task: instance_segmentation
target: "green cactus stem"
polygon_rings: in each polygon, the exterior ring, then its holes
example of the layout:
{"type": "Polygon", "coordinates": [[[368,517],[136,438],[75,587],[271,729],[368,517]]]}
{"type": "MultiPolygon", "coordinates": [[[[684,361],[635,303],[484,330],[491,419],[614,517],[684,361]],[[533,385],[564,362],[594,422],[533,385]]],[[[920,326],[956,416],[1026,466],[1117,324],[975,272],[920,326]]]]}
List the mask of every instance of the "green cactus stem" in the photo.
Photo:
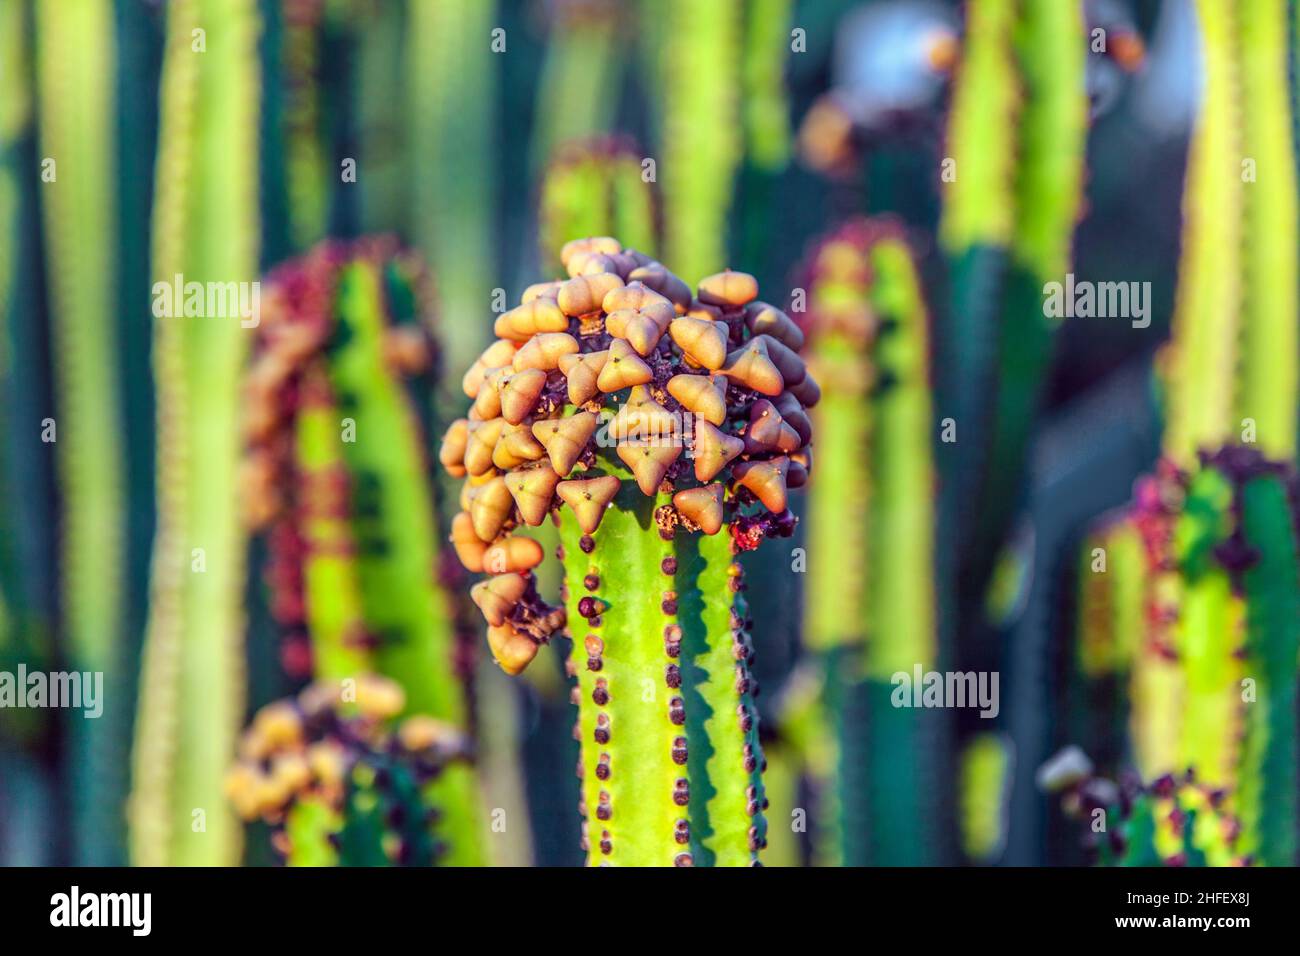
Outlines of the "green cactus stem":
{"type": "Polygon", "coordinates": [[[397,720],[406,702],[397,683],[370,675],[343,689],[335,681],[313,683],[293,700],[277,702],[261,709],[240,743],[240,759],[225,777],[226,793],[244,820],[261,819],[272,827],[272,844],[289,866],[423,866],[446,862],[445,847],[437,840],[436,780],[468,754],[466,739],[451,726],[420,715],[397,720]]]}
{"type": "Polygon", "coordinates": [[[934,669],[938,658],[934,564],[934,476],[927,316],[912,256],[899,228],[890,223],[857,219],[819,243],[805,271],[810,366],[827,390],[812,419],[820,441],[819,478],[808,504],[808,554],[834,556],[836,573],[809,573],[805,603],[806,643],[821,658],[824,717],[837,748],[831,777],[818,781],[822,802],[839,814],[833,835],[822,829],[817,856],[824,863],[911,865],[932,859],[933,813],[928,809],[938,772],[923,741],[929,721],[925,712],[892,705],[893,674],[934,669]],[[845,501],[862,503],[846,514],[845,501]]]}
{"type": "MultiPolygon", "coordinates": [[[[493,191],[496,57],[503,55],[492,51],[493,30],[498,28],[493,1],[471,3],[413,0],[406,5],[408,146],[413,165],[405,173],[413,186],[411,239],[424,252],[437,278],[439,314],[458,316],[482,314],[494,288],[492,241],[493,191]]],[[[488,337],[488,325],[465,320],[449,323],[442,338],[449,368],[467,367],[488,337]]]]}
{"type": "Polygon", "coordinates": [[[1137,657],[1142,651],[1142,638],[1147,626],[1147,557],[1139,530],[1122,514],[1106,521],[1084,541],[1079,570],[1080,592],[1074,660],[1070,664],[1073,680],[1069,688],[1070,700],[1067,719],[1071,722],[1072,735],[1097,762],[1103,773],[1117,773],[1129,756],[1123,746],[1131,716],[1129,697],[1137,657]]]}
{"type": "MultiPolygon", "coordinates": [[[[612,129],[619,93],[623,61],[618,34],[628,26],[622,22],[623,12],[616,0],[557,0],[549,4],[550,24],[537,90],[537,99],[531,147],[534,168],[549,162],[558,144],[595,137],[612,129]]],[[[602,225],[594,232],[575,233],[564,237],[561,241],[606,231],[602,225]]]]}
{"type": "Polygon", "coordinates": [[[124,552],[122,430],[112,322],[107,321],[107,304],[115,301],[115,224],[112,78],[115,50],[111,3],[106,0],[75,0],[71,3],[36,6],[37,72],[42,156],[55,160],[55,177],[42,188],[57,383],[58,465],[62,503],[62,603],[69,658],[76,670],[103,673],[108,680],[110,709],[100,721],[73,720],[77,840],[85,862],[109,863],[123,859],[122,848],[112,842],[125,797],[130,714],[111,708],[125,671],[121,624],[124,614],[122,571],[124,552]]]}
{"type": "MultiPolygon", "coordinates": [[[[234,864],[241,841],[235,819],[222,808],[221,777],[234,748],[243,709],[243,538],[238,518],[239,372],[250,335],[238,317],[187,318],[182,314],[156,318],[154,354],[158,417],[157,489],[159,517],[136,730],[131,811],[131,857],[140,864],[234,864]]],[[[257,278],[257,32],[256,6],[249,0],[180,0],[168,6],[155,207],[153,270],[158,282],[251,282],[257,278]],[[200,34],[206,47],[202,56],[192,50],[200,34]]]]}
{"type": "Polygon", "coordinates": [[[1045,283],[1064,281],[1070,265],[1071,236],[1080,213],[1087,112],[1083,73],[1087,49],[1081,5],[1042,3],[1016,4],[1006,0],[973,0],[967,7],[966,45],[954,90],[948,135],[945,207],[939,236],[951,266],[951,364],[955,372],[952,397],[958,431],[955,500],[965,502],[960,585],[965,608],[978,617],[993,567],[987,556],[998,552],[1020,499],[1024,462],[1056,324],[1044,304],[1045,283]]]}
{"type": "Polygon", "coordinates": [[[550,271],[561,269],[555,253],[568,241],[585,236],[610,234],[622,236],[632,246],[653,256],[658,246],[657,233],[658,210],[653,185],[642,178],[642,155],[629,140],[617,138],[606,138],[589,141],[564,143],[555,153],[544,175],[540,208],[541,251],[550,271]]]}
{"type": "Polygon", "coordinates": [[[1191,146],[1185,192],[1185,220],[1172,339],[1163,358],[1167,389],[1165,453],[1182,467],[1190,467],[1198,451],[1232,441],[1254,442],[1271,458],[1294,458],[1296,449],[1297,327],[1294,321],[1297,273],[1296,159],[1290,136],[1286,57],[1288,45],[1287,10],[1282,0],[1240,6],[1219,0],[1197,0],[1204,91],[1191,146]]]}
{"type": "MultiPolygon", "coordinates": [[[[438,579],[437,519],[421,426],[404,379],[431,369],[435,357],[429,336],[427,283],[415,262],[384,240],[363,240],[350,245],[326,244],[278,268],[269,279],[271,304],[247,383],[246,476],[253,489],[247,519],[256,527],[269,529],[272,559],[268,568],[273,612],[288,635],[286,666],[300,668],[305,655],[317,680],[337,682],[372,671],[402,683],[408,714],[430,716],[467,732],[471,723],[467,686],[471,664],[459,639],[455,601],[438,579]]],[[[483,860],[482,810],[476,777],[468,764],[449,768],[434,785],[448,864],[473,864],[483,860]]]]}
{"type": "MultiPolygon", "coordinates": [[[[1294,717],[1297,678],[1294,663],[1300,651],[1300,623],[1296,596],[1300,575],[1295,472],[1289,465],[1270,462],[1255,449],[1231,445],[1212,455],[1203,455],[1200,468],[1187,474],[1166,463],[1155,477],[1141,481],[1129,525],[1142,539],[1144,568],[1138,569],[1143,611],[1132,659],[1132,746],[1137,765],[1146,779],[1191,768],[1200,782],[1224,792],[1225,807],[1241,822],[1241,851],[1269,865],[1293,865],[1296,853],[1297,730],[1294,717]]],[[[1122,617],[1093,621],[1092,643],[1130,639],[1117,628],[1131,625],[1137,616],[1131,608],[1122,617]]]]}
{"type": "Polygon", "coordinates": [[[723,267],[727,259],[727,226],[735,180],[743,153],[742,131],[735,121],[740,111],[743,24],[740,0],[719,0],[703,5],[687,0],[669,0],[664,9],[654,8],[663,21],[658,30],[656,74],[664,93],[661,121],[658,175],[664,191],[665,257],[678,265],[680,274],[690,283],[723,267]]]}
{"type": "Polygon", "coordinates": [[[518,674],[565,623],[571,638],[588,860],[593,864],[645,866],[753,864],[765,840],[764,799],[743,581],[736,557],[768,536],[794,532],[786,491],[807,479],[810,429],[803,405],[815,403],[820,391],[795,352],[803,337],[788,315],[757,300],[757,281],[743,272],[724,272],[701,280],[697,296],[661,264],[605,236],[568,242],[560,257],[571,278],[529,287],[520,306],[496,320],[498,337],[464,376],[465,392],[475,400],[468,417],[449,428],[439,458],[452,475],[466,479],[451,538],[465,567],[493,575],[472,590],[488,624],[488,643],[503,670],[518,674]],[[536,540],[512,531],[541,525],[553,512],[561,527],[565,608],[551,608],[537,595],[533,572],[544,556],[536,540]]]}

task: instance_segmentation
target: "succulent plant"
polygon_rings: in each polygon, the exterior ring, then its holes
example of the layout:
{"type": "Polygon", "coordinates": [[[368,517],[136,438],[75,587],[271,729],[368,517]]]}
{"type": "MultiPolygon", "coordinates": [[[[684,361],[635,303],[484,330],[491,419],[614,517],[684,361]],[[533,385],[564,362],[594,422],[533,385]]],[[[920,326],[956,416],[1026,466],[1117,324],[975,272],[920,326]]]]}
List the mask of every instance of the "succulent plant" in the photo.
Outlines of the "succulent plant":
{"type": "MultiPolygon", "coordinates": [[[[1300,525],[1295,471],[1290,465],[1271,463],[1257,449],[1233,445],[1203,457],[1199,467],[1188,473],[1167,464],[1140,484],[1129,522],[1141,539],[1145,566],[1136,569],[1144,614],[1130,665],[1134,756],[1145,779],[1191,768],[1200,782],[1225,791],[1225,806],[1241,821],[1241,850],[1271,865],[1292,865],[1297,851],[1297,808],[1294,783],[1300,773],[1295,715],[1297,684],[1294,662],[1300,651],[1300,525]]],[[[1097,626],[1105,643],[1128,639],[1097,626]]]]}
{"type": "Polygon", "coordinates": [[[425,866],[444,861],[447,855],[436,830],[441,814],[433,801],[438,777],[469,755],[467,738],[452,726],[423,715],[400,717],[405,708],[404,693],[396,682],[368,674],[343,687],[333,681],[312,683],[294,699],[273,703],[260,710],[239,743],[239,759],[226,776],[225,792],[245,821],[259,819],[273,827],[272,844],[287,864],[297,866],[425,866]]]}
{"type": "Polygon", "coordinates": [[[1297,438],[1297,395],[1300,391],[1300,328],[1297,324],[1297,157],[1287,103],[1291,94],[1287,63],[1292,41],[1286,4],[1278,0],[1236,5],[1219,0],[1197,0],[1205,90],[1190,148],[1185,190],[1184,229],[1172,338],[1162,358],[1166,390],[1166,453],[1184,468],[1194,462],[1197,452],[1230,441],[1254,442],[1270,458],[1294,458],[1297,438]]]}
{"type": "MultiPolygon", "coordinates": [[[[154,358],[157,405],[157,528],[134,750],[130,848],[133,862],[149,865],[184,864],[230,865],[238,861],[240,840],[237,822],[223,807],[221,781],[238,733],[244,706],[243,582],[244,542],[238,518],[239,380],[249,335],[238,316],[200,319],[168,316],[155,319],[154,358]]],[[[179,274],[188,282],[251,282],[257,278],[257,14],[252,0],[178,0],[167,9],[152,259],[154,278],[169,284],[179,274]],[[193,55],[194,31],[218,20],[223,28],[205,33],[205,54],[193,55]]]]}
{"type": "Polygon", "coordinates": [[[1166,387],[1164,453],[1153,474],[1139,481],[1131,508],[1106,520],[1086,545],[1079,660],[1084,673],[1128,673],[1131,755],[1144,780],[1192,770],[1197,780],[1222,792],[1223,806],[1240,822],[1240,852],[1269,865],[1294,865],[1297,849],[1296,655],[1300,652],[1300,534],[1297,529],[1295,298],[1296,178],[1289,126],[1273,110],[1287,97],[1286,12],[1281,2],[1235,6],[1212,0],[1198,4],[1206,90],[1189,158],[1184,243],[1172,337],[1161,359],[1166,387]],[[1241,165],[1241,156],[1272,156],[1274,176],[1252,183],[1241,165]],[[1110,566],[1095,566],[1098,546],[1110,566]],[[1209,208],[1228,211],[1210,219],[1209,208]]]}
{"type": "MultiPolygon", "coordinates": [[[[128,668],[123,629],[124,486],[123,434],[113,326],[105,320],[105,303],[114,301],[116,266],[115,138],[112,76],[116,49],[111,4],[105,0],[36,6],[36,70],[42,155],[56,159],[56,176],[40,190],[43,203],[57,392],[58,470],[61,495],[61,597],[67,657],[76,669],[107,675],[110,700],[116,702],[128,668]]],[[[72,720],[76,842],[83,861],[107,864],[123,861],[123,847],[109,838],[124,807],[130,712],[112,706],[103,720],[72,720]]]]}
{"type": "MultiPolygon", "coordinates": [[[[597,137],[611,128],[618,102],[622,67],[624,63],[620,33],[626,33],[625,11],[616,0],[546,0],[549,34],[537,87],[537,102],[531,147],[534,165],[550,162],[557,147],[565,143],[597,137]]],[[[592,233],[574,233],[563,240],[592,233]]]]}
{"type": "Polygon", "coordinates": [[[663,93],[658,171],[664,198],[664,253],[686,279],[693,282],[721,268],[727,259],[726,236],[735,178],[745,152],[741,132],[728,118],[738,115],[742,74],[743,17],[740,0],[718,0],[702,6],[687,0],[674,0],[651,8],[659,43],[655,46],[657,78],[663,93]]]}
{"type": "Polygon", "coordinates": [[[804,409],[817,401],[819,390],[796,352],[803,336],[785,312],[757,300],[757,282],[744,272],[724,272],[702,279],[697,295],[665,266],[607,236],[570,241],[560,255],[571,278],[529,286],[519,306],[496,319],[496,340],[468,370],[462,383],[475,405],[445,435],[439,458],[452,475],[466,478],[451,539],[464,566],[491,574],[471,591],[488,624],[488,644],[503,670],[518,674],[567,623],[572,655],[589,862],[622,865],[736,865],[754,862],[764,840],[761,767],[739,553],[756,547],[765,536],[793,533],[786,493],[806,481],[811,428],[804,409]],[[565,607],[551,607],[538,596],[532,572],[544,559],[540,544],[516,531],[553,517],[560,525],[565,607]]]}
{"type": "Polygon", "coordinates": [[[1066,748],[1039,771],[1038,782],[1042,789],[1059,792],[1065,813],[1089,826],[1087,845],[1097,863],[1108,866],[1143,867],[1161,866],[1180,867],[1249,865],[1251,858],[1240,850],[1241,822],[1231,813],[1224,791],[1200,783],[1191,772],[1176,777],[1167,773],[1147,785],[1127,774],[1117,783],[1093,773],[1090,760],[1076,748],[1066,748]]]}
{"type": "MultiPolygon", "coordinates": [[[[408,713],[430,716],[468,733],[471,722],[467,685],[474,658],[457,629],[461,611],[439,577],[438,524],[420,420],[406,390],[405,378],[430,371],[436,358],[427,322],[430,311],[428,284],[419,265],[390,240],[361,240],[354,243],[328,243],[279,267],[269,276],[266,307],[246,385],[246,521],[267,533],[271,556],[266,570],[274,615],[287,636],[282,656],[291,674],[335,682],[374,672],[402,682],[408,713]]],[[[472,863],[481,860],[481,810],[472,767],[453,767],[434,784],[450,863],[472,863]]]]}
{"type": "MultiPolygon", "coordinates": [[[[1073,230],[1080,213],[1088,110],[1083,78],[1087,48],[1082,10],[1079,4],[1039,3],[1018,4],[1003,0],[972,0],[966,7],[966,33],[952,97],[946,153],[949,166],[940,239],[951,269],[949,366],[954,370],[949,401],[958,431],[949,508],[960,534],[959,595],[962,621],[979,621],[994,562],[1022,496],[1024,462],[1057,320],[1047,316],[1043,298],[1044,283],[1063,280],[1070,267],[1073,230]]],[[[975,669],[990,669],[987,658],[975,669]]]]}
{"type": "MultiPolygon", "coordinates": [[[[489,1],[477,3],[418,2],[405,5],[405,82],[389,95],[406,94],[408,151],[412,164],[403,174],[412,191],[406,198],[412,214],[409,236],[426,257],[438,280],[436,298],[441,315],[473,315],[486,307],[496,282],[491,274],[495,170],[498,161],[493,144],[495,133],[496,57],[492,47],[497,4],[489,1]],[[469,37],[482,38],[482,42],[467,42],[469,37]]],[[[481,349],[487,337],[486,324],[460,321],[449,323],[441,338],[450,367],[463,367],[481,349]]]]}
{"type": "Polygon", "coordinates": [[[809,496],[807,553],[834,557],[834,574],[824,568],[809,574],[805,599],[805,644],[818,660],[820,693],[813,696],[826,724],[817,738],[833,741],[834,757],[811,761],[832,771],[818,782],[823,817],[836,823],[818,829],[814,857],[824,863],[903,865],[933,861],[935,831],[929,806],[939,775],[932,747],[924,746],[930,716],[923,711],[891,706],[892,674],[934,669],[938,658],[934,556],[934,477],[928,317],[912,255],[900,227],[891,221],[852,220],[817,244],[805,267],[806,315],[797,314],[808,337],[808,363],[827,393],[812,415],[820,446],[819,477],[809,496]]]}
{"type": "Polygon", "coordinates": [[[552,157],[543,180],[540,207],[540,245],[547,268],[553,272],[562,268],[556,255],[566,242],[583,236],[616,234],[633,247],[654,256],[657,248],[658,211],[652,185],[642,178],[642,158],[631,141],[625,138],[608,137],[594,140],[563,143],[552,157]]]}

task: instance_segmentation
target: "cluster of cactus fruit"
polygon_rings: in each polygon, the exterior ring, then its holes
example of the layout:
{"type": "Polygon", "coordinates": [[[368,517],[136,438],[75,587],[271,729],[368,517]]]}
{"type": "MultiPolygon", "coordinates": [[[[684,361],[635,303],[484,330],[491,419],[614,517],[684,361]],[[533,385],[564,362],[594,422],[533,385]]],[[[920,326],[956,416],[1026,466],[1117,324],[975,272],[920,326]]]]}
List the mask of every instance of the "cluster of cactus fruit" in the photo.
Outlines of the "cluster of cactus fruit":
{"type": "Polygon", "coordinates": [[[431,865],[443,855],[433,830],[439,812],[427,800],[427,786],[451,763],[468,757],[468,740],[452,726],[423,715],[398,719],[406,704],[400,684],[368,674],[344,689],[334,682],[313,682],[295,698],[262,707],[240,741],[238,761],[226,776],[226,793],[243,820],[261,820],[273,828],[272,845],[287,863],[298,865],[431,865]]]}
{"type": "Polygon", "coordinates": [[[503,670],[518,674],[554,634],[567,626],[575,648],[568,668],[575,678],[588,851],[591,861],[624,865],[753,863],[763,842],[761,771],[741,570],[734,557],[769,536],[789,536],[796,525],[786,494],[807,480],[812,429],[806,411],[821,395],[798,354],[804,335],[783,310],[759,301],[755,278],[731,270],[701,279],[697,295],[665,266],[604,236],[568,242],[560,254],[569,279],[530,285],[518,306],[496,319],[496,340],[468,370],[462,383],[474,406],[448,429],[439,456],[446,470],[465,480],[451,541],[466,568],[491,575],[471,591],[488,624],[488,644],[503,670]],[[539,543],[514,531],[550,518],[560,525],[564,608],[551,607],[538,595],[532,571],[544,558],[539,543]]]}

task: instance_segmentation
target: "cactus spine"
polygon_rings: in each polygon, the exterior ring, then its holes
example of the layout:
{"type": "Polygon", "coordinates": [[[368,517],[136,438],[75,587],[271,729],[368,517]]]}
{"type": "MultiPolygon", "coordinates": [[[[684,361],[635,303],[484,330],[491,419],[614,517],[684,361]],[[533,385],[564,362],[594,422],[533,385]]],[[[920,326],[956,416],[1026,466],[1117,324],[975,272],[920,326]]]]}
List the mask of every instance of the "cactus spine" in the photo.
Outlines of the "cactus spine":
{"type": "MultiPolygon", "coordinates": [[[[154,354],[158,415],[157,487],[159,523],[154,550],[150,610],[144,654],[133,766],[131,857],[142,865],[235,863],[241,841],[235,820],[222,807],[221,778],[234,748],[243,709],[243,540],[238,519],[239,373],[249,336],[237,317],[186,318],[182,302],[176,315],[156,318],[154,354]]],[[[257,18],[252,0],[176,0],[167,11],[153,245],[153,276],[165,285],[181,274],[186,282],[252,282],[257,275],[257,18]],[[202,35],[206,52],[196,56],[191,47],[202,35]],[[196,34],[217,21],[223,27],[196,34]]]]}
{"type": "Polygon", "coordinates": [[[803,336],[786,314],[757,300],[757,282],[742,272],[722,272],[701,281],[698,296],[661,264],[607,236],[568,242],[560,257],[571,278],[529,287],[521,305],[496,320],[498,337],[463,379],[475,407],[446,433],[440,458],[451,475],[467,478],[451,537],[466,568],[492,573],[472,593],[489,625],[488,641],[503,670],[518,674],[567,621],[573,654],[588,862],[624,865],[732,865],[753,863],[764,842],[762,770],[738,552],[756,547],[764,536],[794,532],[786,491],[806,480],[811,427],[802,408],[818,399],[818,388],[796,353],[803,336]],[[537,527],[558,508],[565,571],[564,608],[550,608],[538,596],[532,571],[543,558],[534,539],[510,533],[522,525],[537,527]]]}
{"type": "Polygon", "coordinates": [[[810,574],[806,604],[806,642],[822,659],[823,703],[837,754],[831,778],[820,781],[822,794],[840,818],[833,834],[822,833],[823,863],[913,865],[932,859],[933,814],[926,809],[936,770],[925,755],[925,712],[891,705],[895,674],[933,670],[938,660],[934,579],[934,480],[927,316],[911,254],[898,228],[890,224],[861,220],[846,225],[819,244],[808,267],[806,328],[810,337],[810,364],[827,393],[813,414],[820,442],[819,479],[809,502],[808,553],[836,556],[837,573],[810,574]],[[844,502],[864,502],[847,515],[844,502]]]}

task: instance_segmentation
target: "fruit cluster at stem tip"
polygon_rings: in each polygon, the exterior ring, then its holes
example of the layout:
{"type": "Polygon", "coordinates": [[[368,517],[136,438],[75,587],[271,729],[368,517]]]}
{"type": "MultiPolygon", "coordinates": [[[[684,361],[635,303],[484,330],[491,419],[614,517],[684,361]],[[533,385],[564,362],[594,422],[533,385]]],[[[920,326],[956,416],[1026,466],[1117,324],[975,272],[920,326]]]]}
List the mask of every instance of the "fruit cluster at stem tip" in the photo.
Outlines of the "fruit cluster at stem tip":
{"type": "Polygon", "coordinates": [[[587,547],[627,476],[645,496],[671,495],[652,515],[666,541],[677,533],[730,534],[734,552],[754,549],[764,536],[792,534],[796,520],[787,505],[788,490],[805,484],[811,464],[809,408],[821,394],[799,355],[804,333],[783,310],[758,300],[757,280],[744,272],[726,271],[701,279],[697,293],[662,264],[606,236],[568,241],[560,255],[569,279],[535,284],[525,289],[519,306],[497,317],[494,341],[463,376],[464,393],[474,401],[467,417],[452,423],[443,440],[439,460],[451,475],[465,479],[450,539],[467,569],[492,575],[474,587],[473,597],[487,621],[490,648],[503,670],[518,674],[565,621],[565,610],[548,605],[538,596],[531,571],[544,559],[540,543],[512,532],[523,526],[537,526],[567,506],[580,528],[587,547]]]}

